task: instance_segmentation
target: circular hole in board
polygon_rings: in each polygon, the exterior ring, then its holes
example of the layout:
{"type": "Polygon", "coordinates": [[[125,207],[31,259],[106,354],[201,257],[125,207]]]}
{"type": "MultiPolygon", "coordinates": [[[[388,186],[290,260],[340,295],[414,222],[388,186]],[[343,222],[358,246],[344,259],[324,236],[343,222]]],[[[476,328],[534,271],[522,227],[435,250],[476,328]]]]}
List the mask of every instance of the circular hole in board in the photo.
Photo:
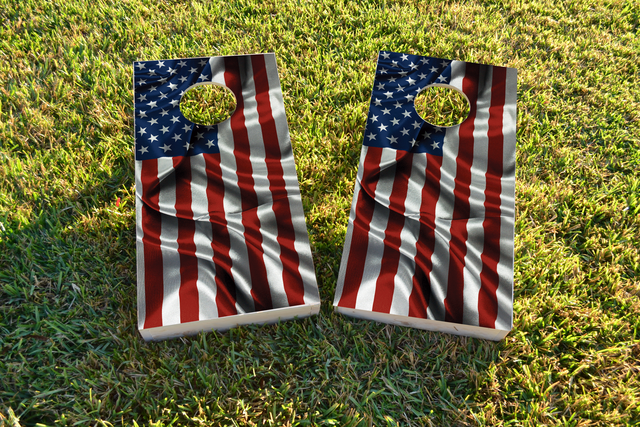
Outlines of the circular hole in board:
{"type": "Polygon", "coordinates": [[[181,98],[179,108],[184,117],[192,122],[200,125],[211,126],[222,122],[226,120],[232,115],[236,108],[237,104],[234,94],[226,87],[213,83],[201,83],[189,88],[181,98]]]}
{"type": "Polygon", "coordinates": [[[436,85],[429,86],[424,89],[415,97],[414,104],[417,113],[426,121],[434,126],[443,127],[449,127],[458,125],[464,121],[469,115],[470,111],[470,105],[466,96],[457,89],[449,85],[436,85]]]}

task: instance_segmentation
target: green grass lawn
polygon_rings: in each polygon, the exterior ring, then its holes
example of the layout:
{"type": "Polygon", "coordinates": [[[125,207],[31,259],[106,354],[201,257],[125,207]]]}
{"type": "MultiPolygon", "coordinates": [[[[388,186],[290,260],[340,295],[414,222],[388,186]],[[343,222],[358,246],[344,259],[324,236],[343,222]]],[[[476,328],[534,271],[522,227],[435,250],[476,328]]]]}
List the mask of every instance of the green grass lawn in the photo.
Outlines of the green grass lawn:
{"type": "Polygon", "coordinates": [[[506,425],[618,426],[640,424],[640,4],[637,0],[515,1],[331,1],[317,5],[300,0],[184,1],[0,0],[0,426],[71,425],[387,426],[506,425]],[[276,52],[322,302],[321,315],[309,319],[147,344],[139,336],[136,325],[136,305],[132,61],[258,52],[276,52]],[[499,343],[353,320],[333,313],[332,304],[378,51],[388,50],[518,68],[518,148],[514,330],[499,343]]]}

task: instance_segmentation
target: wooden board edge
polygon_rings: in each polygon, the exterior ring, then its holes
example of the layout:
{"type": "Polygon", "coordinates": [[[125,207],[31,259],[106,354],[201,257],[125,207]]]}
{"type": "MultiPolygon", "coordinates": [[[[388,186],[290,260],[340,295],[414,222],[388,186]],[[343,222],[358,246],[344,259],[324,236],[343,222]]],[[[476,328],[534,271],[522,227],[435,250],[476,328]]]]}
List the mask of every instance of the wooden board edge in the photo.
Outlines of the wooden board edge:
{"type": "Polygon", "coordinates": [[[208,332],[213,330],[224,331],[239,326],[253,324],[259,324],[263,325],[276,323],[280,321],[289,320],[296,318],[303,318],[318,314],[320,310],[320,303],[315,304],[287,307],[229,316],[214,319],[210,319],[160,327],[153,328],[139,329],[140,334],[145,341],[157,341],[185,336],[189,336],[196,335],[201,332],[208,332]]]}

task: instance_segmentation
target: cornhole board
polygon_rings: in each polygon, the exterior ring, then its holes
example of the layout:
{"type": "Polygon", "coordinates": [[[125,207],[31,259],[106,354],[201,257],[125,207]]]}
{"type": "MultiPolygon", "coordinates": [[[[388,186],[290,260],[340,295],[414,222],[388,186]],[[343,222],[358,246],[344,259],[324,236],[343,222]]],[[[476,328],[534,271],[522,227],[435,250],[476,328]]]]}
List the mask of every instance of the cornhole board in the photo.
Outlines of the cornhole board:
{"type": "Polygon", "coordinates": [[[267,323],[319,313],[320,302],[274,53],[250,55],[175,59],[134,62],[135,152],[138,318],[139,331],[145,340],[156,340],[253,323],[267,323]],[[216,84],[228,88],[236,98],[236,109],[227,120],[212,126],[198,125],[186,119],[180,111],[180,99],[190,89],[203,84],[216,84]]]}
{"type": "Polygon", "coordinates": [[[337,312],[355,317],[449,333],[493,340],[501,340],[512,328],[515,195],[516,106],[516,69],[392,52],[380,52],[376,72],[334,303],[337,312]],[[457,90],[468,99],[470,107],[469,115],[460,125],[448,127],[435,126],[422,119],[414,108],[415,95],[432,86],[444,86],[457,90]]]}

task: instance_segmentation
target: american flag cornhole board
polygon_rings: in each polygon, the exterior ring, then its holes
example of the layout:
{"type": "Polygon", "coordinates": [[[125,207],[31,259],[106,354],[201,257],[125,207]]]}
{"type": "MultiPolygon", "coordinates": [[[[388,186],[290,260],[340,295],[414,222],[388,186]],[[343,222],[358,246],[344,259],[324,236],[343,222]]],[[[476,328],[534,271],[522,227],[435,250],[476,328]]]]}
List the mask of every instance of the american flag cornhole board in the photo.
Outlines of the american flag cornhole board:
{"type": "Polygon", "coordinates": [[[516,69],[389,52],[380,52],[376,72],[334,303],[337,311],[350,316],[407,326],[493,340],[501,340],[512,329],[514,236],[516,120],[516,69]],[[423,120],[414,109],[414,99],[419,92],[433,85],[454,88],[466,96],[470,106],[470,115],[458,126],[436,127],[423,120]]]}
{"type": "Polygon", "coordinates": [[[272,322],[317,314],[320,303],[282,95],[274,54],[251,55],[134,62],[136,217],[137,230],[138,326],[144,340],[157,340],[215,329],[222,330],[243,324],[272,322]],[[212,126],[195,125],[182,115],[179,106],[182,95],[193,86],[216,83],[230,89],[236,100],[236,109],[227,120],[212,126]]]}

